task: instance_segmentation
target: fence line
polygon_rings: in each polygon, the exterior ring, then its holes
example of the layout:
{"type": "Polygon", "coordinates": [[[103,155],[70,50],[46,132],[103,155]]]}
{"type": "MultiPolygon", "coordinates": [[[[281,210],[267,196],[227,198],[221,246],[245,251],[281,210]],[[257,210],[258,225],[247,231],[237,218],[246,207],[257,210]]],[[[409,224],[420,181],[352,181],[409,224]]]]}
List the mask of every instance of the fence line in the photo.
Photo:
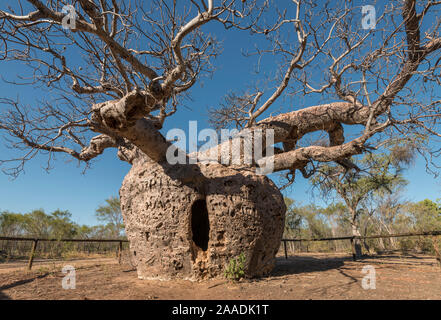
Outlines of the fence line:
{"type": "Polygon", "coordinates": [[[22,241],[47,241],[51,242],[55,241],[64,242],[128,242],[128,240],[124,239],[92,239],[88,238],[84,239],[69,239],[61,238],[63,239],[51,238],[34,238],[14,237],[4,237],[0,236],[0,242],[1,240],[22,241]]]}
{"type": "Polygon", "coordinates": [[[6,237],[0,236],[0,241],[4,240],[9,241],[33,241],[31,251],[29,257],[27,269],[30,270],[32,269],[33,262],[38,243],[41,242],[97,242],[101,243],[105,242],[109,243],[113,242],[114,243],[119,243],[117,256],[118,258],[118,263],[121,263],[122,251],[123,246],[123,242],[129,242],[125,239],[67,239],[45,238],[36,238],[14,237],[6,237]]]}
{"type": "MultiPolygon", "coordinates": [[[[288,259],[287,246],[287,242],[298,242],[323,241],[350,240],[351,243],[353,260],[356,261],[357,257],[355,251],[354,240],[389,238],[423,236],[441,236],[441,230],[439,231],[431,231],[415,233],[406,233],[382,235],[366,236],[348,236],[328,238],[295,239],[283,239],[285,258],[288,259]]],[[[28,262],[28,270],[31,270],[36,249],[39,242],[108,242],[119,243],[118,250],[118,262],[121,263],[121,259],[123,244],[124,243],[129,241],[125,239],[67,239],[45,238],[35,238],[13,237],[6,237],[0,236],[0,240],[13,241],[31,241],[33,242],[28,262]]],[[[437,260],[441,262],[441,257],[439,251],[436,249],[437,260]]]]}
{"type": "MultiPolygon", "coordinates": [[[[285,258],[288,259],[287,248],[286,242],[297,242],[320,241],[325,241],[346,240],[350,240],[351,244],[353,261],[356,261],[357,257],[354,244],[354,240],[372,239],[387,238],[407,237],[420,236],[441,236],[441,230],[437,231],[431,231],[415,233],[409,233],[391,234],[385,235],[363,236],[348,236],[328,238],[322,238],[300,239],[282,239],[284,244],[284,248],[285,258]]],[[[438,250],[435,250],[437,258],[441,266],[441,256],[438,250]]]]}

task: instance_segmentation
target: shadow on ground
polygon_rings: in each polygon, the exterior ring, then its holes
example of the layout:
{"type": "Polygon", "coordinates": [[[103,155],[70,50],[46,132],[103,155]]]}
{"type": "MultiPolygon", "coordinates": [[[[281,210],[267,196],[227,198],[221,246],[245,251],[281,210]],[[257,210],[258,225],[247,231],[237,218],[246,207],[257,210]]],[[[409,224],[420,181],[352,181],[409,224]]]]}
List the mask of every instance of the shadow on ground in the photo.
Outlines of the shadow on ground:
{"type": "MultiPolygon", "coordinates": [[[[331,270],[338,270],[340,273],[346,262],[347,263],[353,261],[351,256],[344,256],[332,257],[326,256],[320,257],[314,256],[293,255],[288,257],[288,259],[281,257],[276,258],[276,265],[272,272],[267,276],[272,277],[277,277],[304,273],[321,272],[331,270]]],[[[437,265],[435,258],[428,256],[419,256],[411,254],[387,254],[383,255],[369,255],[363,256],[357,259],[357,263],[366,264],[384,265],[384,268],[393,269],[399,265],[413,267],[424,266],[432,266],[437,265]]]]}
{"type": "Polygon", "coordinates": [[[333,269],[337,269],[343,266],[345,261],[351,260],[351,257],[330,257],[322,258],[303,256],[289,256],[288,259],[281,257],[276,258],[276,265],[272,272],[271,272],[269,276],[273,277],[303,273],[318,272],[325,271],[333,269]]]}
{"type": "MultiPolygon", "coordinates": [[[[303,273],[320,272],[331,270],[337,270],[341,273],[345,269],[344,265],[353,261],[351,256],[343,256],[331,257],[327,256],[319,257],[315,256],[293,255],[287,258],[283,257],[276,257],[276,265],[272,272],[267,276],[272,277],[278,277],[303,273]]],[[[435,257],[427,256],[421,256],[410,254],[398,254],[388,253],[390,254],[376,255],[366,255],[357,259],[356,263],[381,265],[387,269],[394,269],[400,266],[416,267],[427,266],[433,266],[437,265],[435,257]]]]}
{"type": "Polygon", "coordinates": [[[8,300],[11,298],[2,291],[9,289],[23,285],[27,284],[34,281],[34,280],[44,278],[50,274],[48,273],[40,275],[27,279],[19,280],[6,285],[1,286],[0,289],[0,300],[8,300]]]}
{"type": "Polygon", "coordinates": [[[357,259],[358,262],[365,263],[371,262],[377,264],[381,265],[400,264],[410,266],[432,266],[436,265],[436,258],[431,256],[422,255],[418,256],[413,254],[384,254],[382,255],[365,255],[357,259]]]}

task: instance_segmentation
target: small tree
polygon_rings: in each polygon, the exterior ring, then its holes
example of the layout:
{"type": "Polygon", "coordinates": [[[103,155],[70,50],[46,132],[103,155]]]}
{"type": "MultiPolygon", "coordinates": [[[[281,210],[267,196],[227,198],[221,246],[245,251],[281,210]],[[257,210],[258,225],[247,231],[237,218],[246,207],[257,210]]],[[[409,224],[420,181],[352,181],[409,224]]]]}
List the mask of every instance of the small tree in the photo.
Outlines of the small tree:
{"type": "Polygon", "coordinates": [[[37,238],[50,238],[52,229],[51,225],[52,221],[51,217],[45,213],[43,209],[39,209],[33,210],[31,212],[24,214],[24,228],[27,235],[37,238]]]}
{"type": "Polygon", "coordinates": [[[301,229],[302,217],[298,212],[297,207],[295,201],[287,197],[284,198],[287,209],[286,211],[285,222],[284,237],[289,238],[294,238],[300,236],[301,229]]]}
{"type": "MultiPolygon", "coordinates": [[[[365,204],[367,216],[365,229],[369,228],[376,234],[390,234],[404,232],[401,227],[400,221],[402,217],[403,209],[406,207],[407,203],[402,197],[402,193],[404,189],[404,184],[395,186],[392,193],[386,192],[376,192],[365,204]]],[[[397,239],[393,237],[388,239],[390,248],[394,250],[398,248],[397,243],[397,239]]],[[[378,238],[379,250],[386,250],[387,244],[383,238],[378,238]]]]}
{"type": "Polygon", "coordinates": [[[23,234],[23,215],[17,213],[13,213],[8,211],[4,211],[0,213],[0,235],[3,236],[11,236],[9,237],[19,236],[23,234]]]}
{"type": "MultiPolygon", "coordinates": [[[[408,204],[407,208],[407,212],[410,217],[410,227],[412,231],[421,232],[436,230],[441,231],[441,205],[439,202],[435,202],[428,199],[427,199],[414,203],[408,204]]],[[[416,244],[419,249],[423,251],[430,251],[434,248],[432,247],[437,245],[436,242],[428,238],[420,238],[416,240],[416,244]]]]}
{"type": "MultiPolygon", "coordinates": [[[[402,151],[399,158],[394,152],[387,154],[367,154],[361,160],[355,161],[352,168],[348,170],[340,166],[332,165],[323,166],[317,174],[311,179],[313,184],[318,187],[322,194],[326,196],[343,200],[349,213],[349,220],[353,236],[361,236],[359,221],[360,214],[364,212],[367,200],[372,198],[376,194],[380,194],[385,192],[392,193],[394,189],[407,183],[402,176],[403,165],[409,164],[413,155],[409,152],[405,158],[402,151]],[[357,165],[361,165],[363,169],[359,169],[357,165]]],[[[359,240],[354,240],[355,257],[361,256],[361,246],[359,240]]]]}
{"type": "Polygon", "coordinates": [[[76,236],[78,229],[78,225],[71,220],[72,215],[69,211],[65,210],[56,210],[50,214],[51,224],[51,237],[60,238],[58,239],[65,238],[72,238],[76,236]]]}
{"type": "MultiPolygon", "coordinates": [[[[323,214],[326,218],[331,231],[332,238],[342,234],[347,234],[346,229],[348,220],[347,215],[348,211],[346,206],[343,203],[339,202],[337,203],[333,203],[329,205],[321,210],[323,214]]],[[[335,251],[339,251],[339,245],[338,247],[339,241],[332,241],[335,251]]]]}

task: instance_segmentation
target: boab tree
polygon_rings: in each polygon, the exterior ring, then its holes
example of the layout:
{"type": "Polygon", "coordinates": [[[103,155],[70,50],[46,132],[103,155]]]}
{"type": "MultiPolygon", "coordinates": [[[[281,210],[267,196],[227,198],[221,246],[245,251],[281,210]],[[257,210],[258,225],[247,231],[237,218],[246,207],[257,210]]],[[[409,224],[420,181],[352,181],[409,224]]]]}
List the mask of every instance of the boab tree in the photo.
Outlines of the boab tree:
{"type": "MultiPolygon", "coordinates": [[[[369,7],[368,16],[362,16],[363,9],[348,1],[306,1],[276,2],[248,0],[135,1],[101,0],[25,0],[0,10],[1,60],[20,61],[32,68],[31,85],[45,84],[57,98],[34,106],[25,106],[3,97],[0,129],[11,146],[23,151],[22,157],[4,160],[9,174],[18,175],[26,162],[37,154],[65,154],[87,163],[108,148],[117,148],[118,157],[132,165],[120,189],[121,205],[127,233],[140,278],[195,278],[220,276],[231,258],[245,253],[245,271],[248,276],[260,275],[271,271],[283,230],[285,206],[281,194],[273,182],[255,172],[271,164],[273,171],[285,171],[292,181],[296,170],[309,177],[322,163],[335,162],[350,170],[353,166],[348,158],[380,146],[382,142],[398,132],[402,138],[412,139],[416,135],[437,136],[439,101],[437,95],[440,41],[438,2],[405,0],[377,6],[379,13],[374,17],[369,7]],[[168,117],[173,115],[200,77],[213,71],[213,60],[220,53],[217,39],[204,32],[215,23],[224,24],[226,32],[243,30],[260,44],[254,54],[272,56],[275,77],[262,88],[230,94],[221,108],[214,113],[213,121],[220,126],[235,124],[247,132],[206,151],[184,156],[189,162],[171,164],[167,156],[181,153],[160,131],[168,117]],[[213,162],[211,151],[221,149],[217,156],[234,154],[234,142],[254,132],[265,132],[264,137],[273,137],[276,152],[253,157],[252,161],[241,154],[238,161],[213,162]],[[305,106],[293,103],[286,114],[270,115],[280,97],[319,96],[322,104],[305,106]],[[305,145],[301,137],[316,132],[324,132],[329,138],[327,143],[320,145],[305,145]],[[344,134],[344,127],[352,128],[349,134],[344,134]]],[[[243,154],[249,149],[240,147],[243,154]]]]}

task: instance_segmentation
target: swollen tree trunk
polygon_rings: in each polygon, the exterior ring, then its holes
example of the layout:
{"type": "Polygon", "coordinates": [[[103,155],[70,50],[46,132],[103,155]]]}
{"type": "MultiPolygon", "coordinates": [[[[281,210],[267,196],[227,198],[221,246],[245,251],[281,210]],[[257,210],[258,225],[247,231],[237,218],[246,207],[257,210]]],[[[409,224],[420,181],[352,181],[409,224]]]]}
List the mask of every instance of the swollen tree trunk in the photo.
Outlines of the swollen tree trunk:
{"type": "Polygon", "coordinates": [[[231,260],[237,259],[242,253],[245,257],[243,268],[246,276],[250,277],[264,275],[272,270],[281,241],[284,225],[285,206],[282,195],[272,181],[265,176],[256,174],[250,170],[236,170],[217,164],[170,165],[166,162],[155,162],[141,156],[133,165],[123,182],[120,192],[122,212],[132,255],[136,264],[139,278],[148,279],[199,279],[217,277],[222,277],[231,260]]]}

